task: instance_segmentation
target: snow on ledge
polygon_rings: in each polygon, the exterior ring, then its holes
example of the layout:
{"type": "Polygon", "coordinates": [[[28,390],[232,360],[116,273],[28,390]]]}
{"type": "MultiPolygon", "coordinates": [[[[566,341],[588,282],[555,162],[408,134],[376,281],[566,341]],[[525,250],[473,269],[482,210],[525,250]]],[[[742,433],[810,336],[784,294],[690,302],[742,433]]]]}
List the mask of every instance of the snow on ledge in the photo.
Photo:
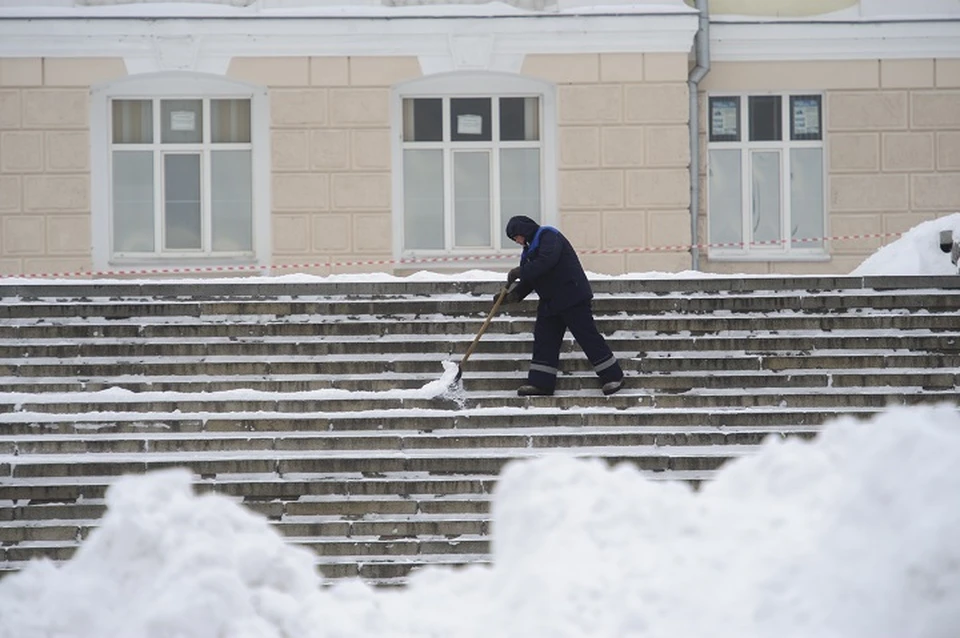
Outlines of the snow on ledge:
{"type": "Polygon", "coordinates": [[[653,3],[615,4],[611,3],[599,4],[582,3],[568,8],[536,11],[522,9],[507,3],[498,1],[473,4],[432,4],[397,6],[385,6],[377,3],[292,3],[299,6],[271,6],[275,3],[255,2],[245,7],[209,2],[146,2],[93,6],[77,6],[72,3],[43,4],[18,0],[0,0],[0,18],[255,18],[309,17],[322,18],[406,18],[445,17],[449,18],[569,15],[598,15],[691,14],[697,11],[678,0],[663,0],[653,3]]]}

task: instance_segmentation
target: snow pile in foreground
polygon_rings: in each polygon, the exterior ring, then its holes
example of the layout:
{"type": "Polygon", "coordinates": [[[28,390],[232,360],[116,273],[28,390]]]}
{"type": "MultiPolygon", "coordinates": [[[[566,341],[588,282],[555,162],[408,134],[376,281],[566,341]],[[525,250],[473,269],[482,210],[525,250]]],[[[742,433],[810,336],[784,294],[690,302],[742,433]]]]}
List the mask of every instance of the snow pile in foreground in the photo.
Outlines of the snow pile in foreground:
{"type": "Polygon", "coordinates": [[[951,262],[950,254],[942,252],[939,246],[939,235],[941,230],[951,230],[955,240],[960,240],[960,211],[939,218],[921,223],[907,231],[897,240],[879,249],[861,263],[851,274],[857,276],[880,275],[958,275],[958,267],[951,262]]]}
{"type": "Polygon", "coordinates": [[[651,482],[632,468],[556,456],[511,464],[503,472],[494,503],[493,565],[456,571],[436,568],[419,571],[404,590],[377,591],[354,580],[321,589],[309,553],[284,543],[264,519],[217,495],[193,496],[186,471],[172,470],[121,480],[109,490],[109,513],[71,561],[58,568],[43,561],[0,582],[0,637],[160,638],[279,638],[397,636],[708,637],[943,638],[960,636],[960,417],[955,406],[937,407],[891,408],[868,423],[846,419],[830,424],[814,442],[769,440],[758,454],[729,464],[697,494],[682,484],[651,482]]]}

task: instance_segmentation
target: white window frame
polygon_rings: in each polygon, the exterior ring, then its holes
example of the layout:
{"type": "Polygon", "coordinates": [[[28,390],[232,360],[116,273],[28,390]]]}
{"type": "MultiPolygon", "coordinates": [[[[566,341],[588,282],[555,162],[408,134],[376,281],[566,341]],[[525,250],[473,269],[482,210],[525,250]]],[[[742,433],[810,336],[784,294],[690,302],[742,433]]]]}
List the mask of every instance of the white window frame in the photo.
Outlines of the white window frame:
{"type": "Polygon", "coordinates": [[[445,266],[442,258],[446,256],[456,257],[458,261],[449,263],[450,267],[462,268],[464,262],[474,258],[478,261],[502,257],[516,258],[516,244],[506,238],[504,227],[510,214],[500,211],[499,173],[492,168],[499,166],[498,158],[491,163],[492,248],[452,248],[453,216],[451,162],[452,153],[461,150],[491,150],[496,155],[501,148],[530,146],[529,142],[497,142],[498,121],[491,122],[492,141],[482,143],[449,141],[449,98],[489,97],[494,100],[503,97],[538,97],[540,102],[540,186],[541,224],[557,224],[556,200],[557,174],[555,151],[557,129],[555,88],[547,82],[510,74],[491,72],[451,72],[410,81],[394,87],[391,107],[393,172],[392,176],[393,252],[396,260],[441,259],[431,264],[431,268],[445,266]],[[445,248],[429,250],[404,250],[404,175],[403,152],[406,147],[403,140],[403,99],[444,98],[444,141],[416,143],[416,149],[444,149],[444,190],[445,248]]]}
{"type": "Polygon", "coordinates": [[[707,124],[705,134],[707,142],[707,160],[706,183],[708,258],[718,261],[829,261],[828,242],[828,160],[826,140],[827,120],[825,92],[815,90],[807,91],[793,90],[770,92],[751,91],[743,93],[718,91],[707,93],[707,124]],[[791,149],[816,148],[822,152],[822,223],[824,238],[820,245],[807,245],[793,246],[789,230],[792,226],[791,195],[791,149]],[[713,244],[711,228],[713,221],[709,206],[712,183],[710,176],[710,155],[712,150],[736,150],[740,151],[742,235],[743,246],[717,246],[713,244]],[[751,195],[751,151],[776,150],[780,156],[780,200],[781,242],[776,244],[752,244],[751,220],[752,216],[751,195]],[[779,96],[781,100],[781,141],[749,141],[749,97],[779,96]],[[791,140],[790,98],[798,96],[820,96],[820,140],[791,140]],[[711,141],[711,98],[739,98],[739,141],[711,141]]]}
{"type": "MultiPolygon", "coordinates": [[[[92,257],[95,270],[164,266],[177,267],[200,266],[259,266],[265,268],[270,264],[270,169],[269,102],[265,88],[216,76],[190,72],[177,72],[136,75],[94,87],[91,96],[91,157],[92,257]],[[205,253],[198,251],[162,250],[162,234],[155,234],[157,252],[151,255],[113,253],[112,150],[121,147],[125,150],[159,150],[161,159],[166,150],[160,142],[157,128],[159,103],[164,99],[195,99],[204,101],[204,130],[209,131],[210,112],[208,107],[210,99],[249,99],[251,103],[251,141],[248,145],[229,144],[230,149],[251,150],[252,194],[252,253],[205,253]],[[115,146],[112,139],[112,103],[114,99],[154,100],[154,138],[151,144],[127,144],[115,146]]],[[[220,145],[206,142],[175,147],[190,153],[215,151],[220,145]]],[[[202,192],[206,203],[203,219],[204,235],[209,239],[210,207],[208,187],[202,192]]],[[[154,201],[161,197],[162,181],[157,181],[163,167],[155,164],[154,201]]],[[[202,161],[200,171],[207,171],[202,161]]]]}

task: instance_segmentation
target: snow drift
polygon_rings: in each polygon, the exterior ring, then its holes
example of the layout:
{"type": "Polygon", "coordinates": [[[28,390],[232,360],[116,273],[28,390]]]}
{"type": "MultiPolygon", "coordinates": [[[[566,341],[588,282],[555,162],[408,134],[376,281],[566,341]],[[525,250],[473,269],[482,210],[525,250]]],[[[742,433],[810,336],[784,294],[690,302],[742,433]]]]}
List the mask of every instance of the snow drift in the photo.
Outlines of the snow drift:
{"type": "Polygon", "coordinates": [[[0,581],[0,636],[7,638],[214,638],[290,638],[406,636],[696,637],[945,638],[960,635],[960,418],[956,406],[891,408],[868,422],[846,418],[830,423],[814,441],[768,439],[758,454],[729,463],[698,493],[684,484],[653,482],[633,468],[556,455],[506,466],[493,502],[493,564],[459,570],[423,569],[401,590],[374,590],[355,580],[322,587],[308,552],[285,543],[263,518],[218,495],[193,495],[186,470],[172,470],[122,479],[109,489],[107,514],[74,558],[61,566],[42,561],[0,581]]]}

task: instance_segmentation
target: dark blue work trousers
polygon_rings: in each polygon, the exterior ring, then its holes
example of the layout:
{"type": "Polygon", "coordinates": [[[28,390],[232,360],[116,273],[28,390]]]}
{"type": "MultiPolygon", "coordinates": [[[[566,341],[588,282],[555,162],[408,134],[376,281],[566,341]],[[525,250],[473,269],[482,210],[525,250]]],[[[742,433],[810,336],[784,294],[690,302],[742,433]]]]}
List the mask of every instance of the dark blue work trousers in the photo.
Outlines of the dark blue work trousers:
{"type": "Polygon", "coordinates": [[[604,338],[598,331],[592,313],[591,302],[588,300],[551,315],[538,315],[534,329],[534,343],[532,360],[528,375],[528,383],[549,390],[555,390],[558,371],[560,351],[565,333],[568,328],[593,366],[602,384],[623,378],[623,371],[604,338]]]}

